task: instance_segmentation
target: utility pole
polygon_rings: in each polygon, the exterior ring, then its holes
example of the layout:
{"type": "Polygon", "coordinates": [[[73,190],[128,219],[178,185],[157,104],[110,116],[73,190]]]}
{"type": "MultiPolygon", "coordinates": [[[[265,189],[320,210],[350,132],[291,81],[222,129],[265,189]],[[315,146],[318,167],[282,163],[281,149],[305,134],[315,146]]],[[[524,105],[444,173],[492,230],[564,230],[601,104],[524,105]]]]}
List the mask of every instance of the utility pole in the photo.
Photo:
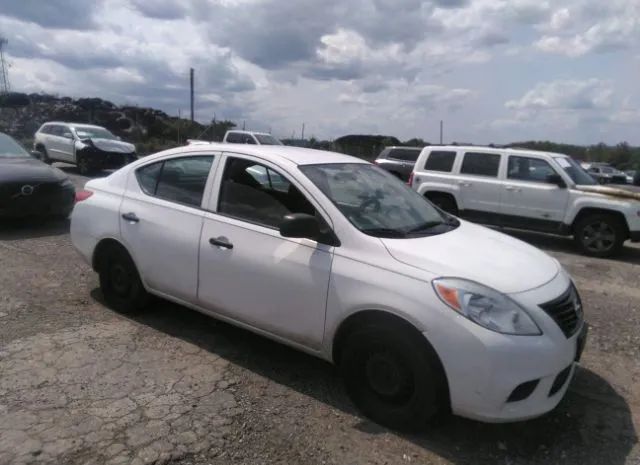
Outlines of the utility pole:
{"type": "Polygon", "coordinates": [[[243,125],[242,129],[244,132],[246,124],[246,120],[243,120],[243,125]]]}
{"type": "Polygon", "coordinates": [[[190,68],[190,114],[191,120],[193,123],[194,119],[194,68],[190,68]]]}
{"type": "Polygon", "coordinates": [[[443,145],[443,132],[444,124],[443,120],[440,120],[440,145],[443,145]]]}
{"type": "Polygon", "coordinates": [[[303,121],[302,125],[301,136],[301,140],[305,141],[304,140],[305,124],[303,121]]]}
{"type": "Polygon", "coordinates": [[[181,111],[182,110],[178,109],[177,135],[177,141],[179,145],[180,143],[180,135],[181,117],[181,111]]]}
{"type": "Polygon", "coordinates": [[[5,48],[9,41],[4,37],[0,35],[0,95],[8,93],[10,89],[8,71],[9,66],[5,59],[4,52],[5,48]]]}

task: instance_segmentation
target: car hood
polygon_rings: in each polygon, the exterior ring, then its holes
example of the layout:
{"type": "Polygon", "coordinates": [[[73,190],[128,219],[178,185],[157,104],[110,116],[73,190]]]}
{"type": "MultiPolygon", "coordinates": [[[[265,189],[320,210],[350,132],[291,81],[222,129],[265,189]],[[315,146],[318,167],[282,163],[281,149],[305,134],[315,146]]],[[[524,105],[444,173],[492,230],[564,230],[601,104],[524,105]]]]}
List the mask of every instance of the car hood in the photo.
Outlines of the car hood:
{"type": "Polygon", "coordinates": [[[82,139],[81,141],[85,143],[90,140],[93,145],[97,148],[103,151],[109,152],[122,153],[130,153],[135,152],[135,145],[126,142],[115,140],[110,139],[94,138],[89,139],[82,139]]]}
{"type": "Polygon", "coordinates": [[[640,200],[640,192],[629,190],[622,188],[615,188],[607,186],[597,186],[577,185],[573,188],[576,190],[593,194],[597,194],[609,197],[615,197],[615,198],[640,200]]]}
{"type": "Polygon", "coordinates": [[[390,254],[398,261],[434,274],[440,277],[456,277],[471,280],[483,284],[503,293],[518,293],[542,286],[552,280],[560,270],[558,262],[543,252],[519,240],[484,227],[461,221],[460,226],[452,231],[442,234],[413,239],[381,239],[390,254]]]}
{"type": "Polygon", "coordinates": [[[60,170],[50,166],[38,160],[28,157],[20,158],[16,158],[0,159],[0,182],[44,182],[61,181],[67,178],[66,174],[60,170]]]}

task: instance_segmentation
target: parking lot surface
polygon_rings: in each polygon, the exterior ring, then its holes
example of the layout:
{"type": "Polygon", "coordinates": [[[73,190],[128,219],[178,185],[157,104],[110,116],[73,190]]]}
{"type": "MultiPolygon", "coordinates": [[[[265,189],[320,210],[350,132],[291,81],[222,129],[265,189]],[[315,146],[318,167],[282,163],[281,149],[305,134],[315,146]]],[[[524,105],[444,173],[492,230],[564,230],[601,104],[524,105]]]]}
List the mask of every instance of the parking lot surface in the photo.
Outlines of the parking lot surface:
{"type": "MultiPolygon", "coordinates": [[[[565,399],[555,411],[539,419],[515,424],[489,425],[453,417],[419,435],[402,435],[375,425],[355,411],[343,391],[335,370],[328,364],[174,304],[156,300],[145,313],[127,318],[103,305],[96,276],[71,247],[68,222],[3,225],[0,229],[0,464],[149,464],[154,463],[197,464],[245,463],[364,464],[426,463],[433,464],[640,464],[637,432],[640,424],[640,246],[627,246],[622,256],[614,260],[598,260],[580,256],[569,239],[514,232],[510,233],[543,249],[560,260],[572,274],[581,293],[591,330],[582,364],[565,399]]],[[[71,168],[65,168],[79,188],[87,181],[71,168]]]]}

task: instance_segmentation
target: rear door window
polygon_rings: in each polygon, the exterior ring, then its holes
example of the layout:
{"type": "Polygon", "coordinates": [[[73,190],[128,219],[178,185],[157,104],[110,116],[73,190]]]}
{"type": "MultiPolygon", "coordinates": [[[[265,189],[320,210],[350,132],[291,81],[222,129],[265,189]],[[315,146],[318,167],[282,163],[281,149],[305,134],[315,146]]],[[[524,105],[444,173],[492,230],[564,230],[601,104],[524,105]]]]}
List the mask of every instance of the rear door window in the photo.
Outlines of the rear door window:
{"type": "Polygon", "coordinates": [[[465,152],[460,172],[462,174],[491,177],[497,177],[501,158],[500,154],[473,152],[465,152]]]}
{"type": "Polygon", "coordinates": [[[425,163],[424,168],[426,170],[444,172],[451,172],[453,167],[454,162],[456,157],[456,152],[450,151],[431,151],[425,163]]]}
{"type": "Polygon", "coordinates": [[[243,139],[241,134],[237,133],[229,133],[226,138],[226,142],[231,143],[243,143],[243,139]]]}
{"type": "Polygon", "coordinates": [[[181,204],[196,207],[200,207],[214,157],[212,156],[203,156],[180,157],[144,166],[136,171],[136,177],[141,188],[146,194],[181,204]]]}
{"type": "Polygon", "coordinates": [[[401,148],[397,149],[391,149],[388,155],[388,158],[393,159],[415,163],[421,151],[422,150],[408,149],[404,149],[401,148]]]}

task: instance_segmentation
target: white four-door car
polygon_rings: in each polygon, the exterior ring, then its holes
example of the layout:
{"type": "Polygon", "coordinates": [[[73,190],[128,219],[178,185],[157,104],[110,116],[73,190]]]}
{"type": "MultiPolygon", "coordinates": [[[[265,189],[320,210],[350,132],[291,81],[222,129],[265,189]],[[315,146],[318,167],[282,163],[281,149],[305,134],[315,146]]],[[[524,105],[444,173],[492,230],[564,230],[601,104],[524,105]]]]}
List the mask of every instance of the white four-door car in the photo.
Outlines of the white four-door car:
{"type": "Polygon", "coordinates": [[[86,175],[97,169],[119,168],[137,158],[135,145],[123,141],[105,128],[93,125],[62,122],[49,122],[42,125],[34,135],[34,149],[42,154],[42,160],[47,163],[57,161],[75,164],[82,175],[86,175]]]}
{"type": "Polygon", "coordinates": [[[580,299],[569,275],[554,258],[512,237],[457,219],[439,210],[392,175],[370,163],[341,154],[291,147],[214,144],[182,147],[140,159],[105,178],[88,181],[72,214],[71,235],[74,246],[99,274],[101,288],[107,303],[123,312],[142,308],[151,293],[274,339],[339,365],[349,394],[360,409],[377,422],[397,428],[418,428],[440,411],[492,422],[512,421],[538,416],[554,408],[565,394],[584,345],[586,331],[580,299]]]}
{"type": "Polygon", "coordinates": [[[415,165],[410,182],[411,187],[443,209],[457,216],[481,223],[572,236],[585,254],[598,257],[606,257],[619,252],[626,240],[640,241],[640,200],[632,198],[638,195],[599,185],[577,162],[566,155],[528,150],[494,148],[474,146],[435,146],[424,148],[415,165]]]}

